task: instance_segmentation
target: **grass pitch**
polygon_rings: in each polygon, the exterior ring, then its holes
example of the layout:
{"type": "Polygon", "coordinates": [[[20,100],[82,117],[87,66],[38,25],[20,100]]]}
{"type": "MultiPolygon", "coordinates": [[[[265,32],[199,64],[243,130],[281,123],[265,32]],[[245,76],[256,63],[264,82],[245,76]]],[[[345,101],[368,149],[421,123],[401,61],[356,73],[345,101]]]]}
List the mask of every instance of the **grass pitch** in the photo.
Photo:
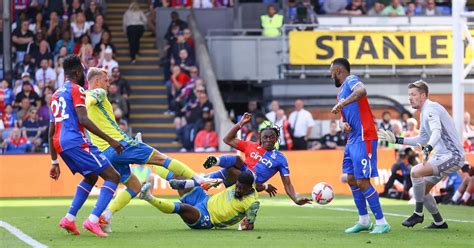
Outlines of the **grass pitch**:
{"type": "MultiPolygon", "coordinates": [[[[474,247],[474,208],[459,206],[440,206],[440,210],[449,225],[449,230],[425,230],[421,227],[431,222],[431,216],[425,212],[425,223],[409,229],[400,224],[413,210],[413,206],[404,201],[382,199],[382,206],[388,220],[392,227],[392,233],[374,236],[367,233],[345,234],[343,230],[357,221],[357,214],[351,198],[338,196],[333,202],[326,206],[313,205],[305,207],[293,206],[288,198],[280,196],[275,199],[263,197],[254,231],[237,231],[237,226],[214,230],[190,230],[177,215],[165,215],[143,201],[134,200],[113,218],[113,231],[108,238],[98,238],[81,228],[81,236],[71,236],[57,226],[60,219],[67,211],[71,199],[0,199],[0,219],[18,228],[37,241],[50,247],[191,247],[273,247],[392,247],[474,247]]],[[[0,226],[0,247],[30,247],[0,226]]],[[[96,199],[89,199],[78,215],[78,224],[82,225],[82,221],[87,217],[96,199]]]]}

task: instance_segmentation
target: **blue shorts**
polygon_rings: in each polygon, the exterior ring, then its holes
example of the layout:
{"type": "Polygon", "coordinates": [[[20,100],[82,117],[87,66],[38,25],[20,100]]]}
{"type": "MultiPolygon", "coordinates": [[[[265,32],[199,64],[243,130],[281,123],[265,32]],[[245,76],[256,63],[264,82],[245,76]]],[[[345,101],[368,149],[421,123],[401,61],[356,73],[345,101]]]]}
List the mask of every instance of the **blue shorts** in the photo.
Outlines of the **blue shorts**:
{"type": "MultiPolygon", "coordinates": [[[[212,172],[206,175],[205,177],[210,178],[218,178],[223,179],[223,183],[226,188],[231,186],[235,184],[235,182],[230,182],[228,181],[228,177],[230,177],[228,170],[229,169],[223,168],[217,171],[213,172],[212,172]]],[[[257,183],[262,183],[266,182],[262,179],[256,176],[256,174],[252,171],[244,164],[241,168],[241,171],[244,172],[248,172],[252,174],[256,180],[257,183]],[[263,181],[263,182],[259,182],[261,181],[263,181]]]]}
{"type": "Polygon", "coordinates": [[[59,154],[66,164],[70,169],[73,174],[78,173],[82,174],[84,176],[92,173],[93,174],[98,175],[102,173],[110,164],[109,160],[106,157],[95,145],[89,144],[89,147],[87,148],[76,147],[63,151],[59,154]]]}
{"type": "Polygon", "coordinates": [[[132,145],[127,142],[123,140],[120,142],[124,147],[121,154],[117,154],[115,150],[111,147],[110,147],[103,151],[104,154],[114,167],[121,176],[120,183],[126,183],[131,175],[131,171],[130,164],[146,164],[154,150],[153,148],[144,143],[138,142],[134,145],[132,145]]]}
{"type": "Polygon", "coordinates": [[[352,174],[357,179],[362,179],[367,178],[378,177],[377,164],[377,140],[373,140],[371,141],[367,141],[350,144],[345,145],[343,164],[343,173],[352,174]]]}
{"type": "Polygon", "coordinates": [[[190,228],[195,229],[211,229],[215,226],[211,222],[209,213],[207,208],[207,204],[209,197],[204,190],[200,187],[195,187],[192,191],[186,194],[181,198],[181,202],[187,204],[194,206],[200,213],[200,217],[195,223],[191,224],[186,223],[190,228]]]}

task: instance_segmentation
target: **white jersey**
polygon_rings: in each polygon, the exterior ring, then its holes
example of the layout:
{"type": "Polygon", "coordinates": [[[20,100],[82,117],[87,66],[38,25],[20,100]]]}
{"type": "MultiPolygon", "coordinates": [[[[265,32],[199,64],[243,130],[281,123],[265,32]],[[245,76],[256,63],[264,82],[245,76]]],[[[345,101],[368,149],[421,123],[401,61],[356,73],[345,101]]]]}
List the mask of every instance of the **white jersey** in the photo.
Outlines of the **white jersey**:
{"type": "Polygon", "coordinates": [[[449,114],[443,106],[436,102],[426,100],[422,108],[420,118],[420,144],[426,145],[431,137],[432,131],[436,129],[441,130],[441,139],[433,146],[435,154],[450,154],[457,153],[464,159],[464,151],[461,139],[459,136],[454,124],[453,120],[449,114]]]}

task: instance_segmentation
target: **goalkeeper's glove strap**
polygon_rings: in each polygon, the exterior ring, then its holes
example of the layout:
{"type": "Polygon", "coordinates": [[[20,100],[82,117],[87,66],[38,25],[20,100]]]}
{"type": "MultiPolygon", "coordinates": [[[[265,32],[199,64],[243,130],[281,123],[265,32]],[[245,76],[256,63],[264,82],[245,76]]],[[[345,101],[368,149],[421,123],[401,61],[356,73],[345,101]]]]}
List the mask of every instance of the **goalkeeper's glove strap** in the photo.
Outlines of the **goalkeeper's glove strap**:
{"type": "Polygon", "coordinates": [[[404,138],[402,137],[396,137],[396,139],[395,143],[399,144],[403,144],[404,142],[404,138]]]}

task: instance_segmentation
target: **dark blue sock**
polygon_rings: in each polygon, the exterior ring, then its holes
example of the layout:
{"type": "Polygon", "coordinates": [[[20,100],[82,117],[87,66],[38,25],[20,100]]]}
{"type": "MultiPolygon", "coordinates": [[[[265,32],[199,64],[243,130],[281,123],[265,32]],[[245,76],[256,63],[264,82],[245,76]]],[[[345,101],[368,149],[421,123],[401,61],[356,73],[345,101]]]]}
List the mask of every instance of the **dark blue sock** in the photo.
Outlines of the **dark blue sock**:
{"type": "Polygon", "coordinates": [[[180,204],[178,202],[174,202],[175,207],[173,211],[173,213],[179,213],[180,209],[180,204]]]}
{"type": "Polygon", "coordinates": [[[95,206],[92,212],[92,214],[98,217],[99,217],[108,205],[111,200],[112,199],[115,192],[116,187],[117,189],[117,184],[114,183],[109,181],[105,181],[102,186],[100,192],[100,194],[97,201],[95,206]]]}
{"type": "Polygon", "coordinates": [[[233,184],[234,183],[230,183],[225,179],[229,176],[228,175],[227,169],[222,169],[208,174],[206,177],[209,178],[218,178],[222,179],[224,184],[226,188],[232,186],[233,184]]]}
{"type": "Polygon", "coordinates": [[[358,210],[358,212],[360,216],[367,215],[368,213],[367,208],[366,199],[361,189],[356,186],[350,186],[354,200],[356,206],[358,210]]]}
{"type": "Polygon", "coordinates": [[[378,193],[372,185],[370,187],[363,191],[363,193],[369,204],[369,206],[371,210],[374,215],[376,220],[382,219],[384,217],[379,199],[379,195],[378,193]]]}
{"type": "Polygon", "coordinates": [[[136,193],[132,190],[130,188],[126,188],[126,190],[130,195],[132,199],[138,194],[136,193]]]}
{"type": "Polygon", "coordinates": [[[166,177],[166,180],[169,181],[173,178],[174,174],[173,172],[169,171],[166,177]]]}
{"type": "Polygon", "coordinates": [[[68,213],[74,216],[76,216],[79,210],[87,199],[91,190],[92,190],[93,186],[84,181],[81,181],[77,188],[76,192],[69,210],[68,213]]]}
{"type": "Polygon", "coordinates": [[[235,165],[237,161],[237,159],[236,155],[221,155],[223,156],[219,156],[219,166],[223,168],[229,168],[235,165]]]}
{"type": "Polygon", "coordinates": [[[163,165],[164,168],[168,168],[170,163],[171,163],[172,159],[169,157],[168,156],[165,160],[165,163],[163,165]]]}

